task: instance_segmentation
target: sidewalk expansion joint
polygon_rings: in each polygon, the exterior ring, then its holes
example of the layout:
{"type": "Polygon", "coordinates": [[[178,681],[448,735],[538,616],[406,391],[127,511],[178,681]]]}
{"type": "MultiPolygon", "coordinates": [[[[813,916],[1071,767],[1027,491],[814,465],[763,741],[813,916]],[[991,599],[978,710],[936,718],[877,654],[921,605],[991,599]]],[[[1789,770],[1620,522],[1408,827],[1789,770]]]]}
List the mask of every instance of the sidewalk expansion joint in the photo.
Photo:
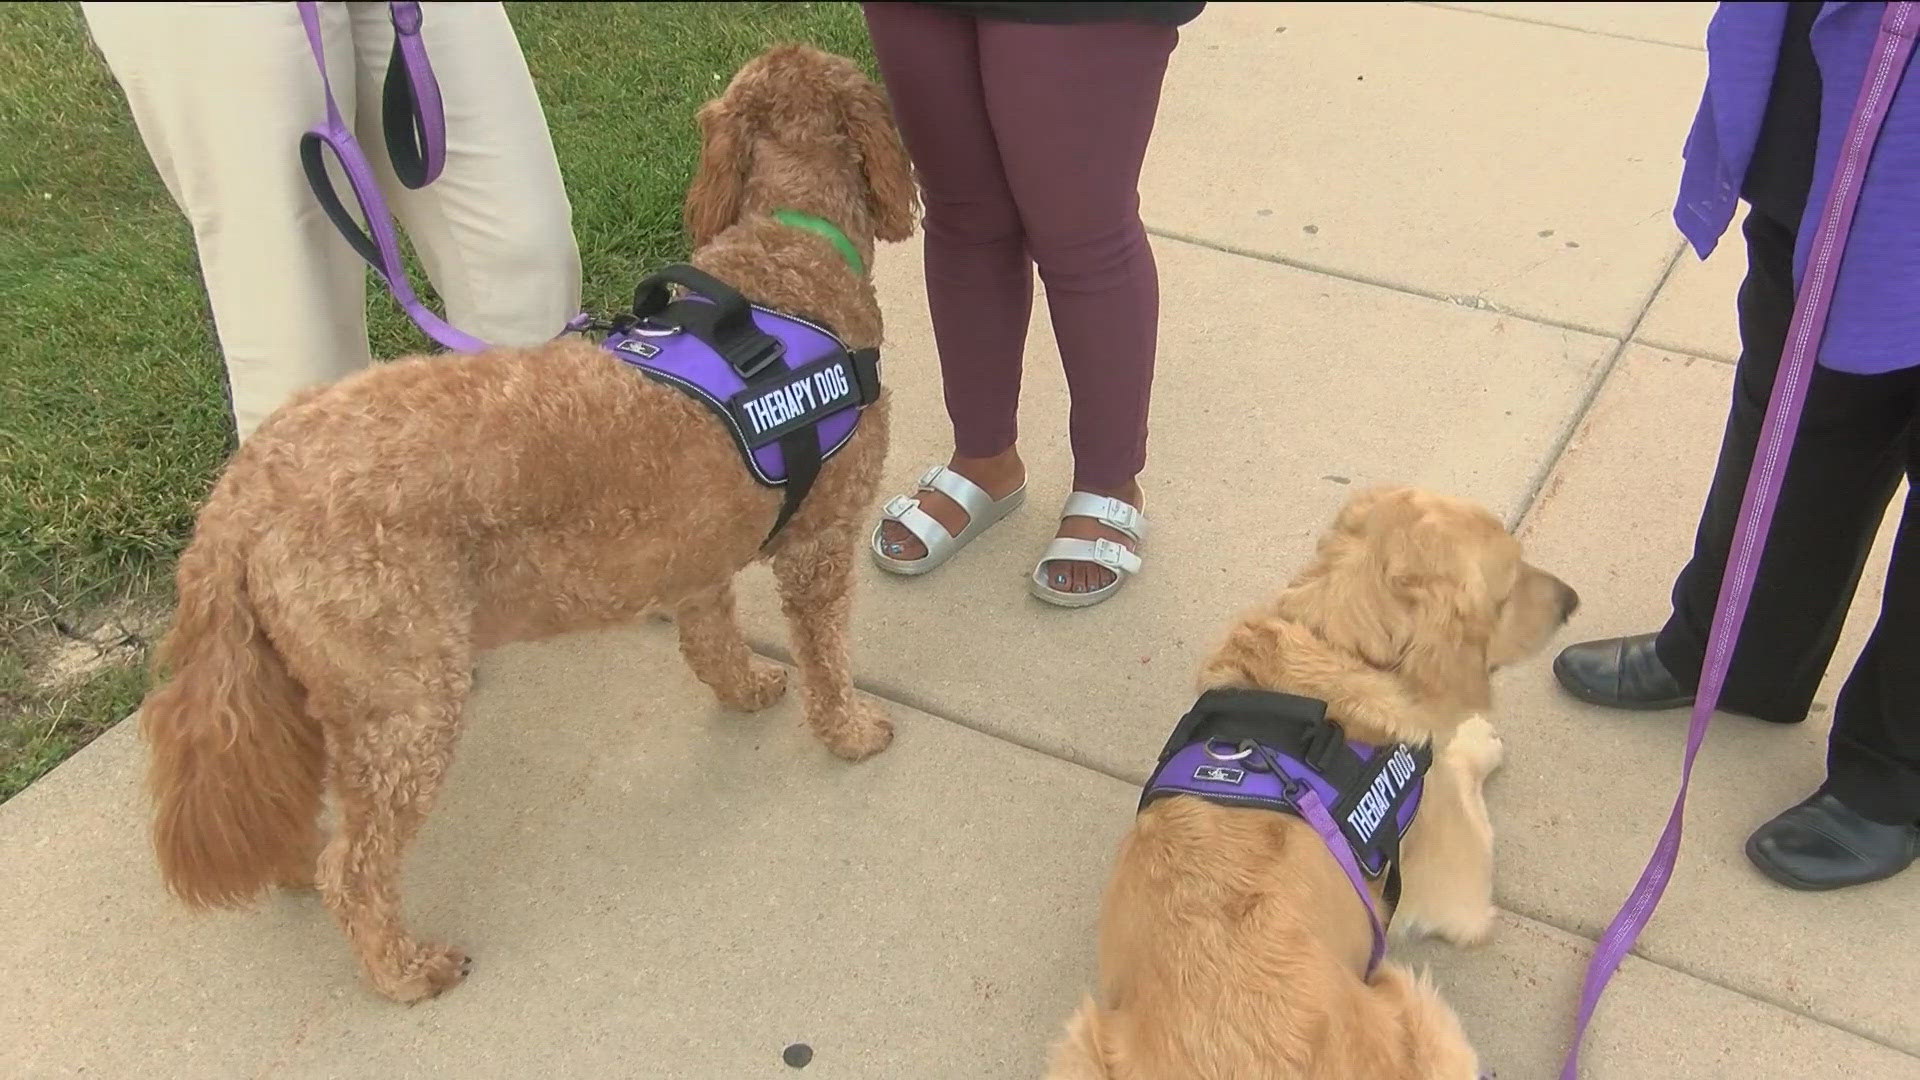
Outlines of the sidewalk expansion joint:
{"type": "Polygon", "coordinates": [[[1464,15],[1477,16],[1581,34],[1698,53],[1706,52],[1704,43],[1696,45],[1683,44],[1630,34],[1562,24],[1505,12],[1496,12],[1454,4],[1435,2],[1420,2],[1419,6],[1448,11],[1464,15]]]}
{"type": "MultiPolygon", "coordinates": [[[[857,677],[852,681],[856,690],[878,700],[910,709],[935,719],[1022,749],[1134,787],[1141,781],[1102,766],[1084,757],[1043,744],[1018,738],[1003,730],[973,722],[946,712],[938,705],[910,691],[884,683],[867,681],[857,677]]],[[[780,643],[750,639],[750,645],[757,654],[791,667],[795,662],[790,650],[780,643]]]]}
{"type": "Polygon", "coordinates": [[[1618,333],[1595,327],[1500,306],[1482,296],[1443,293],[1366,275],[1219,242],[1160,227],[1148,226],[1146,230],[1153,237],[1384,290],[1553,328],[1616,341],[1621,340],[1618,333]]]}
{"type": "Polygon", "coordinates": [[[1664,269],[1647,294],[1627,333],[1615,339],[1615,347],[1599,365],[1580,402],[1543,459],[1543,463],[1531,480],[1512,517],[1507,523],[1510,529],[1518,530],[1540,502],[1541,495],[1628,347],[1635,343],[1638,332],[1657,298],[1678,266],[1686,248],[1685,240],[1677,241],[1664,269]]]}
{"type": "MultiPolygon", "coordinates": [[[[1645,952],[1645,942],[1643,938],[1627,954],[1645,963],[1750,1000],[1763,1004],[1880,1047],[1920,1061],[1920,1047],[1901,1046],[1884,1037],[1842,1021],[1816,1014],[1804,1007],[1734,983],[1710,973],[1658,958],[1645,952]]],[[[1496,908],[1514,917],[1548,927],[1597,945],[1597,939],[1593,934],[1557,919],[1511,906],[1496,898],[1496,908]]]]}

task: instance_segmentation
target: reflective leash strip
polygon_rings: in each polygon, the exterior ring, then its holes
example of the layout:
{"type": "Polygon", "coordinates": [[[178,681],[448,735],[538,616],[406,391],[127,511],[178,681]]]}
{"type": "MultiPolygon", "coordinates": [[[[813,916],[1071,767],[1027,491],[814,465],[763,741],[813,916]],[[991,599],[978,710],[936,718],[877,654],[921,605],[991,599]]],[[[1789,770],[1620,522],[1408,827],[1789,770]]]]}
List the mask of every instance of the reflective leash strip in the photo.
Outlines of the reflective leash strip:
{"type": "Polygon", "coordinates": [[[1915,45],[1916,2],[1887,3],[1876,45],[1845,139],[1790,327],[1786,355],[1776,377],[1755,460],[1746,485],[1732,552],[1709,637],[1708,652],[1688,732],[1680,784],[1668,822],[1640,879],[1598,943],[1585,976],[1572,1040],[1561,1074],[1562,1080],[1578,1080],[1581,1042],[1606,985],[1650,919],[1675,868],[1682,832],[1685,803],[1694,763],[1722,692],[1784,476],[1830,307],[1834,283],[1844,253],[1862,181],[1877,137],[1915,45]]]}

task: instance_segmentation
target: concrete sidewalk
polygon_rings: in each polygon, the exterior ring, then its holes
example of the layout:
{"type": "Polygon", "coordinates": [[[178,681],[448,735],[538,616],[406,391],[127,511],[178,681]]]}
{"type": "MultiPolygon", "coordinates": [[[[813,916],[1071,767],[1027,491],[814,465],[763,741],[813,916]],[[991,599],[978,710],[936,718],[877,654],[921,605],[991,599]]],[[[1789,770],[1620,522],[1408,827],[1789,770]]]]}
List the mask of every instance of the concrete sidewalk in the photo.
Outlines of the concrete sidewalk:
{"type": "MultiPolygon", "coordinates": [[[[800,728],[796,701],[751,718],[723,712],[682,668],[667,630],[650,625],[501,650],[487,659],[452,780],[407,864],[413,924],[474,954],[474,976],[444,998],[407,1010],[373,997],[316,899],[280,896],[252,914],[192,917],[164,900],[145,844],[141,746],[123,724],[0,811],[0,1076],[778,1078],[787,1043],[815,1049],[802,1075],[829,1078],[1031,1079],[1089,979],[1098,896],[1148,763],[1190,698],[1193,667],[1238,610],[1267,596],[1302,563],[1333,510],[1358,484],[1407,481],[1479,498],[1518,525],[1536,560],[1578,586],[1587,603],[1562,641],[1654,627],[1707,485],[1730,388],[1734,294],[1743,264],[1737,234],[1704,266],[1685,253],[1667,214],[1703,73],[1707,3],[1421,5],[1216,4],[1184,33],[1143,192],[1162,272],[1164,326],[1148,492],[1154,529],[1146,573],[1112,604],[1066,613],[1030,601],[1021,585],[1066,493],[1065,395],[1043,309],[1036,310],[1023,421],[1035,503],[926,581],[866,573],[857,602],[856,665],[864,688],[891,701],[900,734],[890,751],[857,767],[833,761],[800,728]]],[[[1740,853],[1746,832],[1819,782],[1825,722],[1793,729],[1721,719],[1698,768],[1682,865],[1656,919],[1602,1006],[1586,1057],[1591,1078],[1919,1078],[1920,874],[1834,895],[1796,895],[1760,879],[1740,853]]],[[[1489,789],[1499,842],[1500,933],[1479,952],[1419,946],[1489,1064],[1508,1080],[1556,1076],[1586,955],[1647,858],[1677,783],[1685,715],[1621,716],[1578,705],[1555,691],[1544,659],[1501,676],[1498,716],[1509,758],[1489,789]]],[[[889,475],[899,489],[947,449],[915,243],[880,254],[898,419],[889,475]]],[[[742,582],[744,616],[761,647],[784,658],[785,638],[765,574],[742,582]]],[[[1878,608],[1883,551],[1861,593],[1822,713],[1878,608]]]]}

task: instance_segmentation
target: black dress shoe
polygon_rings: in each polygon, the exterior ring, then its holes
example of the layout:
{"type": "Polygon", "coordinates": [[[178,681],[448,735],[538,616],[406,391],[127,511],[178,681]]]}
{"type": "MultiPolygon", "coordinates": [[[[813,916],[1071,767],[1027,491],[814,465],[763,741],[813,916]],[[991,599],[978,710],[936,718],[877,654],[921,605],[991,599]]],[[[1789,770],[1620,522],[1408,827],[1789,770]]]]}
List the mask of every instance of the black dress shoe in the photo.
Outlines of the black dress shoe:
{"type": "Polygon", "coordinates": [[[1793,889],[1808,891],[1829,890],[1882,880],[1905,870],[1920,853],[1920,829],[1913,825],[1888,825],[1864,819],[1832,796],[1819,792],[1757,829],[1746,843],[1746,854],[1759,870],[1774,881],[1793,889]]]}
{"type": "Polygon", "coordinates": [[[1694,692],[1682,687],[1657,656],[1654,644],[1656,634],[1647,634],[1580,643],[1566,648],[1554,660],[1553,671],[1560,684],[1576,698],[1594,704],[1617,709],[1659,710],[1690,706],[1695,700],[1694,692]]]}

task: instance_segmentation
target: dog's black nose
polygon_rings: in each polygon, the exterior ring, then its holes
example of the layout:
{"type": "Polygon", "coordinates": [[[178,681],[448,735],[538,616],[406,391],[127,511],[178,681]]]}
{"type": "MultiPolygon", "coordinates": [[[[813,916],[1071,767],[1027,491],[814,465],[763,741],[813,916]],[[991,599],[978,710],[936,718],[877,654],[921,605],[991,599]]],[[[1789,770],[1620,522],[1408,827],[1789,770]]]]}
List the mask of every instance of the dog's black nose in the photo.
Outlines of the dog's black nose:
{"type": "Polygon", "coordinates": [[[1579,608],[1581,600],[1577,591],[1564,583],[1561,583],[1561,595],[1560,600],[1563,621],[1570,618],[1579,608]]]}

